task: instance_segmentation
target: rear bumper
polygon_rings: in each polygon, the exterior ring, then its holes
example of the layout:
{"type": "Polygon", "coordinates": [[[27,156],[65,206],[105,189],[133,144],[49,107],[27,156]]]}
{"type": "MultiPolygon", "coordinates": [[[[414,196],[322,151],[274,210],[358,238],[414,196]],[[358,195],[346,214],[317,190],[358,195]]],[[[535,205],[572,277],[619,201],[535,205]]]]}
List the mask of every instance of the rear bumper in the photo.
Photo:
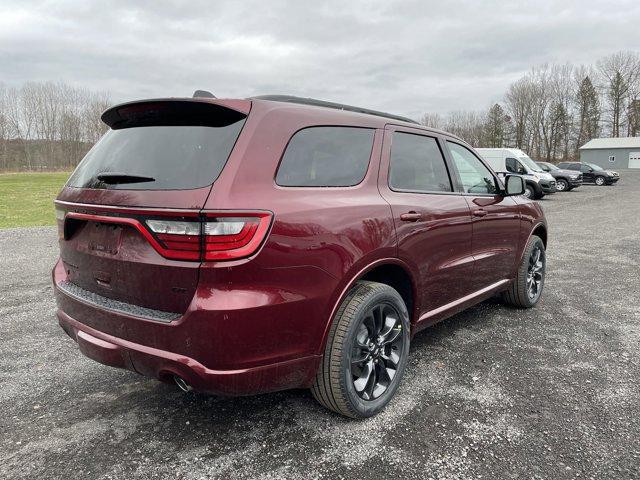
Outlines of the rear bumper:
{"type": "Polygon", "coordinates": [[[182,377],[196,390],[219,395],[248,395],[299,387],[307,387],[312,383],[315,372],[320,360],[321,356],[311,356],[259,367],[233,370],[216,370],[208,369],[197,361],[186,356],[134,343],[96,330],[72,318],[59,309],[57,315],[60,325],[67,334],[76,341],[81,352],[86,356],[104,365],[131,370],[137,373],[164,381],[171,381],[174,375],[182,377]]]}
{"type": "MultiPolygon", "coordinates": [[[[238,281],[231,290],[204,288],[198,290],[186,312],[174,319],[158,318],[158,310],[124,308],[119,302],[104,303],[100,298],[87,296],[64,286],[68,279],[62,262],[58,262],[52,273],[59,323],[66,333],[77,342],[82,353],[95,361],[166,381],[175,375],[182,377],[196,390],[214,394],[245,395],[311,386],[321,358],[322,333],[326,327],[322,306],[327,304],[326,293],[318,288],[324,278],[304,270],[305,278],[299,279],[297,295],[270,294],[266,288],[247,290],[238,281]]],[[[276,277],[272,272],[265,272],[275,281],[276,277]]]]}

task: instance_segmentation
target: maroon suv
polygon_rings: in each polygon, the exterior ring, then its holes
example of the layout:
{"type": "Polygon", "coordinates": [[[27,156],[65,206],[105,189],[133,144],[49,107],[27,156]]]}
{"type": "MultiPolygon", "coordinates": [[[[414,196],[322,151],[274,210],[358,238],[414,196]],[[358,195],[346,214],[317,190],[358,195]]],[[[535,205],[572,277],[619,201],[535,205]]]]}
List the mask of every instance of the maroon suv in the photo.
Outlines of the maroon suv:
{"type": "Polygon", "coordinates": [[[316,399],[327,408],[351,417],[368,417],[380,411],[395,394],[406,366],[410,339],[416,332],[499,292],[508,304],[530,308],[538,302],[544,285],[547,227],[539,205],[522,197],[523,179],[510,175],[501,181],[472,149],[457,137],[419,125],[408,119],[354,107],[293,97],[273,96],[238,100],[207,98],[146,100],[114,106],[101,116],[111,129],[85,157],[56,200],[61,255],[53,271],[59,323],[86,356],[104,364],[124,368],[190,389],[224,395],[242,395],[293,388],[311,388],[316,399]]]}

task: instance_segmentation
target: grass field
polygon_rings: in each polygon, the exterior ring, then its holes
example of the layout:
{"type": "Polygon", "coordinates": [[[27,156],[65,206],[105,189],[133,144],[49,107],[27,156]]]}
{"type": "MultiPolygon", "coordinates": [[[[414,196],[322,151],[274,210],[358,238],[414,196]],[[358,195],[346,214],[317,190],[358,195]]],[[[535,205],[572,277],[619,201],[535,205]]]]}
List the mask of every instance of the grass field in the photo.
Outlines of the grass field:
{"type": "Polygon", "coordinates": [[[4,228],[49,225],[55,224],[55,219],[53,201],[56,196],[69,176],[69,172],[53,172],[49,173],[14,173],[0,174],[0,229],[4,228]]]}

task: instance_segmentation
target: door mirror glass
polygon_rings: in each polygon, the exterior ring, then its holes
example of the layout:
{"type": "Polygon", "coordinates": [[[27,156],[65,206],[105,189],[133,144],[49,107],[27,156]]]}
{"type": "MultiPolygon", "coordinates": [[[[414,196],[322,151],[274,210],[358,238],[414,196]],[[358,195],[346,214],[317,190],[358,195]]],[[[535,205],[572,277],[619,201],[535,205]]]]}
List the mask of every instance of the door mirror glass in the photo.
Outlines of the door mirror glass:
{"type": "Polygon", "coordinates": [[[515,175],[505,175],[505,192],[507,196],[523,195],[525,189],[525,183],[522,177],[515,175]]]}

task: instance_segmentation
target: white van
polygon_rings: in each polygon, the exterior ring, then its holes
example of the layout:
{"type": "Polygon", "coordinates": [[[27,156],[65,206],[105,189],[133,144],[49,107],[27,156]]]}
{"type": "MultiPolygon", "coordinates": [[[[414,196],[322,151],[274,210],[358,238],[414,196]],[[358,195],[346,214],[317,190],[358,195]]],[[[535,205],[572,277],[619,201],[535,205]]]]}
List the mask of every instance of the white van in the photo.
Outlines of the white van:
{"type": "Polygon", "coordinates": [[[513,173],[522,175],[526,183],[524,196],[537,199],[542,198],[545,194],[556,193],[555,178],[548,173],[544,172],[523,150],[512,148],[476,148],[476,150],[498,174],[513,173]]]}

